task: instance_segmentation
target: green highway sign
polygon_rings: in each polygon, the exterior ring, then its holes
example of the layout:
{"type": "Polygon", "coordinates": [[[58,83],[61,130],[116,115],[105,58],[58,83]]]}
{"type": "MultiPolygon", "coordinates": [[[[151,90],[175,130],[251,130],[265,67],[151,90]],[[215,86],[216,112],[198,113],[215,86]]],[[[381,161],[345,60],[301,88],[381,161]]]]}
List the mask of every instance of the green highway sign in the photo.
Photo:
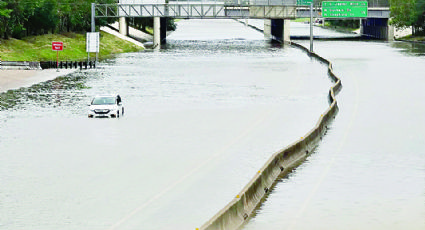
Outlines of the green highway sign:
{"type": "Polygon", "coordinates": [[[368,2],[366,1],[325,1],[323,2],[322,3],[322,17],[325,18],[360,18],[367,17],[368,15],[368,2]]]}
{"type": "Polygon", "coordinates": [[[297,0],[297,5],[310,5],[313,1],[314,0],[297,0]]]}

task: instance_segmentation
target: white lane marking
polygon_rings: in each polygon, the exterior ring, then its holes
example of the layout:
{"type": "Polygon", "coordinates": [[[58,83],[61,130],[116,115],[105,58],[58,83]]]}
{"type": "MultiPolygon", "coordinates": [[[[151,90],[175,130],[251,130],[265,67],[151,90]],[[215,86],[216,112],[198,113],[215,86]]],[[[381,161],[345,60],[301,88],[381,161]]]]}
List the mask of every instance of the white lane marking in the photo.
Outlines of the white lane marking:
{"type": "Polygon", "coordinates": [[[287,229],[290,230],[294,228],[307,207],[310,203],[312,199],[319,189],[334,163],[335,163],[337,155],[341,154],[342,148],[346,143],[355,121],[357,117],[359,104],[359,88],[357,79],[354,77],[355,88],[356,92],[356,98],[353,111],[348,125],[344,133],[344,135],[340,142],[334,155],[325,168],[323,169],[321,174],[314,187],[310,192],[308,196],[305,200],[299,211],[296,215],[292,220],[291,223],[287,229]]]}

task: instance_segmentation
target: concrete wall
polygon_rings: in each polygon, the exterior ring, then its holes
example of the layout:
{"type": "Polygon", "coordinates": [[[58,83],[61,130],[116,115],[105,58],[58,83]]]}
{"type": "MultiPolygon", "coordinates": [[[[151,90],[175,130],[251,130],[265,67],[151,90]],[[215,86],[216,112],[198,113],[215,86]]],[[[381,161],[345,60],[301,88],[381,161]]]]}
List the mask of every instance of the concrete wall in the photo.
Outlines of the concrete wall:
{"type": "Polygon", "coordinates": [[[298,44],[292,43],[295,46],[301,49],[328,66],[328,74],[335,83],[329,90],[330,107],[321,115],[315,127],[310,130],[306,135],[289,146],[274,154],[269,159],[250,181],[234,199],[201,227],[202,230],[227,230],[236,229],[240,227],[262,201],[264,197],[276,183],[279,177],[289,173],[293,168],[298,166],[316,147],[327,131],[327,127],[335,117],[338,111],[337,102],[335,96],[340,90],[342,86],[340,80],[333,72],[331,63],[327,60],[314,53],[310,53],[308,49],[298,44]]]}
{"type": "Polygon", "coordinates": [[[361,24],[360,31],[362,35],[362,37],[366,38],[384,40],[393,40],[394,38],[394,27],[389,25],[389,21],[388,18],[370,18],[366,19],[362,19],[361,24]]]}

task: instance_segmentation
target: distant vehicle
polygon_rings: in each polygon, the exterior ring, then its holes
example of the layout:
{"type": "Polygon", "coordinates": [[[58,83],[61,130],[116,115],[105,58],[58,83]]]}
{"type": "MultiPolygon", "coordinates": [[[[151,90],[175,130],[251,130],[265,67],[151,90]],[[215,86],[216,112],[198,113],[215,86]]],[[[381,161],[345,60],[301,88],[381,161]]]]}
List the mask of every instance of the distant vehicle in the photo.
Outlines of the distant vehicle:
{"type": "Polygon", "coordinates": [[[104,117],[107,118],[117,118],[124,115],[124,108],[122,104],[121,97],[117,94],[113,95],[98,95],[93,98],[89,106],[88,117],[91,118],[99,117],[100,118],[104,117]]]}

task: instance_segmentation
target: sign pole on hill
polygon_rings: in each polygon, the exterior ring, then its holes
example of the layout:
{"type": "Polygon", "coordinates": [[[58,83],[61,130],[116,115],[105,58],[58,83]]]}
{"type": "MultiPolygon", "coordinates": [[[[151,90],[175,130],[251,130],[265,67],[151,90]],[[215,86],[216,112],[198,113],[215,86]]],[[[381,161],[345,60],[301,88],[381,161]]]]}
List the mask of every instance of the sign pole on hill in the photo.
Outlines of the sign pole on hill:
{"type": "Polygon", "coordinates": [[[59,57],[59,51],[57,51],[57,72],[59,72],[59,67],[58,69],[59,63],[58,64],[59,57]]]}
{"type": "Polygon", "coordinates": [[[57,72],[59,72],[59,51],[63,51],[63,42],[52,42],[52,49],[53,51],[57,51],[57,62],[56,66],[57,68],[57,72]]]}

